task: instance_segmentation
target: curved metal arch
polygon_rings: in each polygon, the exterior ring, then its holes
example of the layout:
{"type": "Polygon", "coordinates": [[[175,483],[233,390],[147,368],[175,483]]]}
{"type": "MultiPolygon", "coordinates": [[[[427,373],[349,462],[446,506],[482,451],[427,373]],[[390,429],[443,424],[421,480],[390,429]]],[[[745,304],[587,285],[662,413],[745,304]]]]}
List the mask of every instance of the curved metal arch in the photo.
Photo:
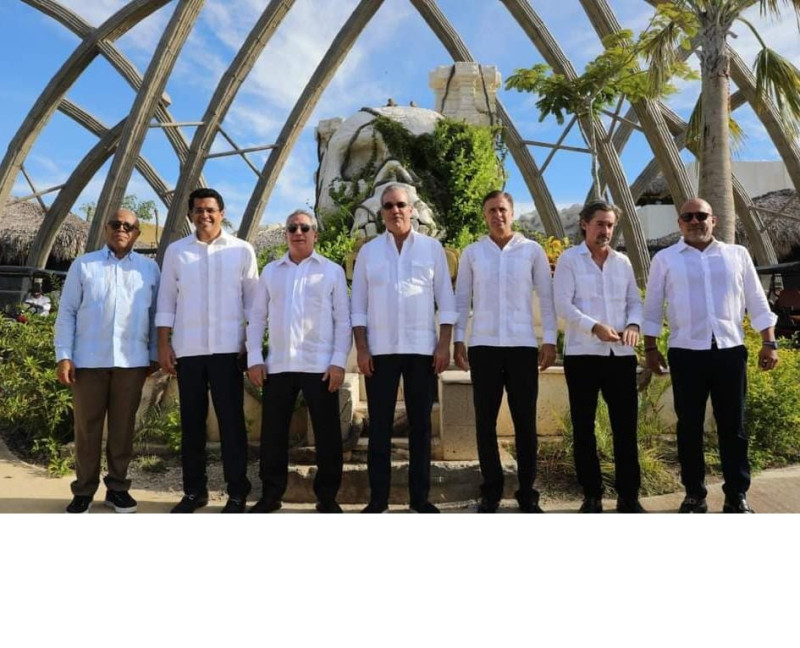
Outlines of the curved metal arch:
{"type": "Polygon", "coordinates": [[[86,245],[86,250],[94,250],[102,245],[103,224],[116,209],[123,199],[125,192],[158,102],[176,60],[206,0],[179,0],[171,19],[158,44],[125,123],[111,167],[97,202],[95,217],[92,223],[86,245]]]}
{"type": "Polygon", "coordinates": [[[0,205],[6,204],[19,171],[34,142],[58,106],[60,101],[67,91],[99,53],[99,44],[105,40],[115,40],[139,22],[171,0],[134,0],[123,7],[85,38],[50,81],[39,97],[12,139],[0,166],[0,205]]]}
{"type": "Polygon", "coordinates": [[[239,228],[238,236],[249,241],[254,235],[279,174],[296,140],[334,74],[359,35],[383,3],[383,0],[361,0],[338,33],[304,89],[286,121],[264,166],[260,177],[248,203],[239,228]]]}
{"type": "MultiPolygon", "coordinates": [[[[32,266],[41,267],[45,266],[58,232],[72,207],[87,183],[114,152],[117,147],[125,122],[124,119],[107,131],[75,168],[49,209],[48,213],[33,242],[26,263],[32,266]]],[[[159,195],[164,199],[169,190],[164,182],[146,160],[139,158],[136,167],[159,195]]]]}
{"type": "MultiPolygon", "coordinates": [[[[27,4],[57,21],[84,40],[93,32],[94,28],[83,20],[84,19],[54,0],[22,0],[27,4]]],[[[100,52],[110,64],[132,88],[135,92],[139,91],[142,81],[142,76],[130,60],[111,43],[107,41],[101,41],[98,45],[100,52]]],[[[178,157],[180,164],[183,165],[188,155],[189,145],[179,128],[165,128],[164,132],[167,139],[178,157]]],[[[173,123],[175,120],[167,109],[171,102],[167,93],[163,92],[157,106],[155,117],[161,123],[173,123]]],[[[201,176],[199,182],[205,182],[201,176]]]]}
{"type": "MultiPolygon", "coordinates": [[[[556,205],[540,171],[511,118],[498,97],[496,104],[498,116],[504,127],[506,144],[520,171],[533,199],[538,213],[548,235],[564,238],[565,232],[556,205]]],[[[436,3],[429,0],[411,0],[411,2],[451,56],[454,61],[475,61],[459,35],[441,11],[436,3]]]]}
{"type": "MultiPolygon", "coordinates": [[[[625,237],[627,252],[639,285],[645,286],[650,263],[650,259],[641,225],[636,217],[635,204],[632,197],[619,156],[609,141],[604,126],[599,119],[586,118],[582,120],[586,133],[593,129],[596,134],[596,141],[598,160],[605,175],[614,200],[624,213],[632,216],[621,219],[621,228],[625,237]]],[[[543,57],[554,70],[568,78],[574,78],[578,75],[543,22],[528,3],[523,0],[501,0],[534,44],[543,57]]]]}
{"type": "Polygon", "coordinates": [[[202,124],[195,132],[188,155],[183,165],[168,212],[158,252],[158,261],[161,262],[167,246],[174,240],[186,219],[184,209],[190,193],[199,184],[204,184],[201,174],[206,157],[212,146],[218,130],[242,84],[249,74],[263,50],[296,0],[272,0],[250,32],[220,81],[202,119],[202,124]]]}

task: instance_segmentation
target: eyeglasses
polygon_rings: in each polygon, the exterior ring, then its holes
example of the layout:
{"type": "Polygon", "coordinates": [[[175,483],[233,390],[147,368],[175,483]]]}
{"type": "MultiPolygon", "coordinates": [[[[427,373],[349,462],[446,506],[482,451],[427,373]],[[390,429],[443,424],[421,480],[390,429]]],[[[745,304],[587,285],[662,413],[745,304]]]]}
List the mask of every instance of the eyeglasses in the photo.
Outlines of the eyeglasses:
{"type": "Polygon", "coordinates": [[[287,231],[292,234],[296,233],[298,229],[303,233],[308,233],[310,230],[315,229],[312,225],[306,224],[298,224],[292,223],[286,227],[287,231]]]}
{"type": "Polygon", "coordinates": [[[409,205],[405,202],[399,201],[401,202],[389,202],[383,203],[382,208],[386,210],[392,210],[395,206],[399,209],[404,209],[409,205]]]}
{"type": "Polygon", "coordinates": [[[214,214],[219,213],[220,209],[209,207],[210,208],[196,207],[191,210],[194,215],[202,215],[205,213],[213,215],[214,214]]]}
{"type": "Polygon", "coordinates": [[[682,221],[687,223],[691,222],[693,218],[696,218],[698,222],[702,222],[706,221],[710,214],[705,212],[688,212],[686,213],[681,213],[679,217],[682,221]]]}
{"type": "Polygon", "coordinates": [[[138,229],[136,225],[130,223],[117,220],[113,220],[106,223],[112,230],[117,231],[121,229],[128,233],[138,229]]]}

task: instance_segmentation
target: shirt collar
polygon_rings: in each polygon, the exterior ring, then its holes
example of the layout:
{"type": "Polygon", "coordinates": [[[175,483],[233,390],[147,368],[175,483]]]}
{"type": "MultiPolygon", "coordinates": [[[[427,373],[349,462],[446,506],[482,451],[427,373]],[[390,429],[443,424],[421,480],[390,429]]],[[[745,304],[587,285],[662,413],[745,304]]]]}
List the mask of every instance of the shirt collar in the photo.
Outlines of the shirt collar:
{"type": "Polygon", "coordinates": [[[288,250],[277,262],[278,265],[282,264],[286,264],[292,266],[302,265],[301,264],[307,261],[313,260],[319,263],[323,260],[323,257],[314,250],[308,258],[303,260],[300,264],[295,264],[291,259],[288,250]]]}
{"type": "MultiPolygon", "coordinates": [[[[584,239],[577,247],[579,253],[586,255],[591,255],[591,251],[588,247],[584,239]]],[[[609,254],[609,258],[614,257],[620,254],[619,252],[614,249],[610,246],[608,246],[609,254]]]]}
{"type": "Polygon", "coordinates": [[[107,245],[105,247],[106,259],[110,260],[119,261],[119,262],[127,260],[132,260],[132,255],[134,251],[131,250],[123,257],[121,259],[117,257],[114,251],[107,245]]]}
{"type": "Polygon", "coordinates": [[[713,238],[710,244],[702,251],[692,246],[688,245],[685,241],[684,237],[681,237],[678,242],[675,243],[678,252],[691,251],[699,252],[700,253],[704,253],[708,251],[712,251],[719,247],[720,243],[717,239],[713,238]]]}
{"type": "Polygon", "coordinates": [[[204,245],[228,245],[234,237],[228,233],[223,229],[218,237],[213,240],[209,242],[200,241],[197,237],[196,232],[193,232],[191,236],[194,243],[204,245]]]}

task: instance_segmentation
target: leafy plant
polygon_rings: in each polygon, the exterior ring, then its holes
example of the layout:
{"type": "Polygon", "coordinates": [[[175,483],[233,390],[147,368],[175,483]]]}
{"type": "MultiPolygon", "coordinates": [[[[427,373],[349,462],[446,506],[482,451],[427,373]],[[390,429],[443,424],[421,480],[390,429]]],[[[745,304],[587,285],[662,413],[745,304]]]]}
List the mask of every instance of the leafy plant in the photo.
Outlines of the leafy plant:
{"type": "Polygon", "coordinates": [[[147,452],[152,444],[165,445],[172,453],[179,453],[181,444],[181,424],[179,407],[175,402],[167,405],[153,405],[145,413],[134,438],[135,445],[147,452]]]}

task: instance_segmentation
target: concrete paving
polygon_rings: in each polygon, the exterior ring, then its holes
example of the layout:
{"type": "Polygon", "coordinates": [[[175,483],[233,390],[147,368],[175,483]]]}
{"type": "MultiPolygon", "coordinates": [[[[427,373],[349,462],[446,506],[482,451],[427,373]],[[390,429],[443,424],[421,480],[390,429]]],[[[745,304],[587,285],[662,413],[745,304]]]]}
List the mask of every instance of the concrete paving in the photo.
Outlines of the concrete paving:
{"type": "MultiPolygon", "coordinates": [[[[73,475],[55,478],[50,477],[45,469],[20,461],[0,440],[0,513],[62,513],[71,498],[69,486],[73,475]]],[[[800,465],[786,468],[764,471],[754,477],[747,500],[757,513],[800,513],[800,465]]],[[[137,500],[139,513],[167,513],[180,498],[181,493],[136,489],[135,482],[130,494],[137,500]]],[[[652,497],[642,498],[643,505],[650,512],[666,513],[675,512],[683,498],[683,492],[652,497]]],[[[581,500],[554,500],[543,497],[542,505],[546,512],[564,513],[577,511],[581,500]]],[[[719,482],[709,484],[708,504],[711,512],[722,511],[723,496],[719,482]]],[[[443,512],[473,512],[476,504],[472,501],[444,504],[440,506],[443,512]]],[[[285,503],[281,513],[313,512],[314,504],[285,503]]],[[[216,513],[225,505],[225,498],[221,495],[212,496],[209,505],[197,512],[216,513]]],[[[113,513],[112,509],[103,506],[104,488],[100,486],[91,513],[113,513]]],[[[515,502],[505,499],[499,512],[516,512],[515,502]]],[[[345,512],[358,512],[363,505],[344,505],[345,512]]],[[[606,511],[614,511],[614,499],[603,500],[606,511]]],[[[389,512],[407,512],[407,506],[392,505],[389,512]]]]}

